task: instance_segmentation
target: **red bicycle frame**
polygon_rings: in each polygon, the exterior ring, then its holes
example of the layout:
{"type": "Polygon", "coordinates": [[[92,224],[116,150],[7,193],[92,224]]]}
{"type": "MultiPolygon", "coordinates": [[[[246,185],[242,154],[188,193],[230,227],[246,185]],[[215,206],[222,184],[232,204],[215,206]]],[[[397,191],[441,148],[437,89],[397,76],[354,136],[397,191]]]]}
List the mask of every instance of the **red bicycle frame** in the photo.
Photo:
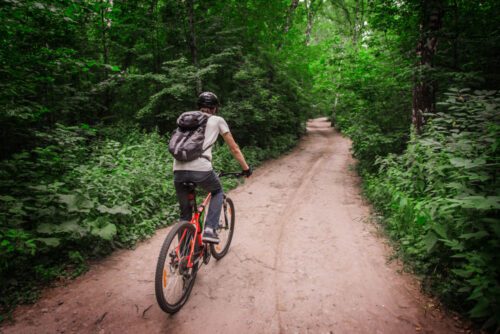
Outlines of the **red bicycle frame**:
{"type": "MultiPolygon", "coordinates": [[[[190,223],[195,226],[195,240],[191,241],[190,249],[187,266],[188,268],[192,268],[194,264],[193,261],[193,257],[195,246],[196,244],[200,246],[200,249],[203,249],[202,234],[200,219],[201,215],[205,209],[209,202],[211,198],[211,193],[209,193],[204,200],[201,205],[196,208],[196,195],[194,191],[190,193],[188,198],[192,204],[193,214],[190,223]]],[[[179,259],[180,257],[180,249],[182,242],[186,235],[187,231],[185,230],[179,241],[179,244],[176,248],[176,253],[179,259]]],[[[200,256],[204,253],[201,251],[200,256]]]]}

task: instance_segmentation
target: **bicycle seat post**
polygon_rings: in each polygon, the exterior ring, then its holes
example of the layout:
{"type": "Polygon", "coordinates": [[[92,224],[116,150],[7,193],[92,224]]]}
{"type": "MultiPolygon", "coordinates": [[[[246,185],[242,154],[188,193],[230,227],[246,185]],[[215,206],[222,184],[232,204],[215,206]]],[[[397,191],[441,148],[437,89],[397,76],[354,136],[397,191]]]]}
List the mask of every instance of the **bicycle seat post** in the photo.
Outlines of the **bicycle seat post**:
{"type": "Polygon", "coordinates": [[[196,209],[196,191],[195,193],[196,184],[192,182],[184,182],[183,185],[188,191],[189,192],[188,196],[188,200],[190,201],[191,206],[193,210],[193,213],[196,209]]]}

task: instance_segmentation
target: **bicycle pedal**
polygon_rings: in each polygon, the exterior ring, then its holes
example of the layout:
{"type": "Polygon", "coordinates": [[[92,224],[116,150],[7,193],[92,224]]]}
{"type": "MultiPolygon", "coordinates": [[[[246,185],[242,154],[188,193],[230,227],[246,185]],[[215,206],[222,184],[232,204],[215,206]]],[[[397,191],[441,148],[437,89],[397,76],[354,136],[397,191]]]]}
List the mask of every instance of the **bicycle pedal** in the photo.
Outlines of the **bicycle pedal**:
{"type": "Polygon", "coordinates": [[[206,266],[210,261],[211,257],[211,254],[207,246],[205,253],[203,255],[203,262],[206,266]]]}

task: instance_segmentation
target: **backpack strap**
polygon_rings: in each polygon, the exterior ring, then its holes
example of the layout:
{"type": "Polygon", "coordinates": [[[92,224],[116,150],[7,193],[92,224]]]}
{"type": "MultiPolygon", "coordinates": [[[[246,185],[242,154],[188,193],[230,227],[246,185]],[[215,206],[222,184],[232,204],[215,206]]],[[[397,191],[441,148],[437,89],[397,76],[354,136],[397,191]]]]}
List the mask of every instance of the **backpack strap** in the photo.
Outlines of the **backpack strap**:
{"type": "MultiPolygon", "coordinates": [[[[214,144],[210,145],[204,150],[203,151],[201,156],[199,157],[202,158],[203,158],[211,162],[211,158],[209,156],[202,154],[206,151],[213,146],[213,145],[214,144]]],[[[212,115],[210,114],[208,114],[208,116],[205,121],[203,125],[202,125],[205,129],[204,131],[206,131],[206,127],[209,119],[212,115]]]]}
{"type": "Polygon", "coordinates": [[[203,149],[202,155],[201,154],[200,158],[204,158],[208,160],[210,162],[211,162],[211,158],[208,156],[203,154],[206,151],[213,146],[213,144],[209,146],[204,150],[203,149]]]}

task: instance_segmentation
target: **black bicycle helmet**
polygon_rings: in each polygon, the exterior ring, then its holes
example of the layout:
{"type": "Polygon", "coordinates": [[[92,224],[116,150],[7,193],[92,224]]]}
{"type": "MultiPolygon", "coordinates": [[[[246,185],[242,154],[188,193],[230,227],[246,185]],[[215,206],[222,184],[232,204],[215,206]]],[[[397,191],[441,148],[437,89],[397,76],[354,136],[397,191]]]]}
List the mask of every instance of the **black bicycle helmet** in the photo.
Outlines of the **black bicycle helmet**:
{"type": "Polygon", "coordinates": [[[218,106],[219,102],[217,97],[214,93],[210,92],[204,92],[199,95],[197,102],[198,108],[204,108],[202,107],[210,108],[214,108],[218,106]]]}

